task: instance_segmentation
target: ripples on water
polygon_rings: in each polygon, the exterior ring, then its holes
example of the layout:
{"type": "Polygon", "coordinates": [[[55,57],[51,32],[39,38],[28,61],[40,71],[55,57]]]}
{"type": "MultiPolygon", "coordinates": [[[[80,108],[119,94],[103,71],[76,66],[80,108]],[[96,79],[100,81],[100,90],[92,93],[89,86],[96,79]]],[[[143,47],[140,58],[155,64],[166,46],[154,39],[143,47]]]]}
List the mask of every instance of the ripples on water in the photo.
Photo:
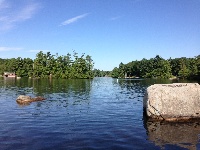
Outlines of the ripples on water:
{"type": "Polygon", "coordinates": [[[158,122],[154,123],[146,121],[143,115],[143,97],[147,86],[156,83],[164,83],[167,81],[137,80],[127,80],[107,78],[96,78],[92,80],[44,80],[20,79],[20,80],[0,78],[0,149],[50,149],[162,149],[179,149],[186,148],[191,149],[200,148],[199,140],[200,136],[198,122],[187,124],[165,124],[158,122]],[[30,105],[24,106],[18,105],[15,100],[20,94],[24,94],[32,96],[43,96],[48,99],[44,101],[31,103],[30,105]],[[171,134],[176,132],[178,134],[171,134]]]}

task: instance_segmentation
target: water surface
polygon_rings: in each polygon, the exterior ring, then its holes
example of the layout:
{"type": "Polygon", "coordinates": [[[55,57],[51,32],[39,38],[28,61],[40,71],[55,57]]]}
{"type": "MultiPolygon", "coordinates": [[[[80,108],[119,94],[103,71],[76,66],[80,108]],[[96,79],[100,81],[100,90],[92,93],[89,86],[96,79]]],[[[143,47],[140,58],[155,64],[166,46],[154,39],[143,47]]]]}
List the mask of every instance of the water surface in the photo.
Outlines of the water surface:
{"type": "Polygon", "coordinates": [[[200,122],[173,124],[158,122],[148,122],[143,115],[143,99],[144,93],[147,87],[155,83],[168,83],[173,82],[168,80],[129,80],[106,78],[95,78],[92,80],[82,80],[46,79],[40,79],[36,80],[27,78],[17,79],[0,78],[0,149],[27,149],[31,150],[40,149],[171,149],[200,149],[200,122]],[[38,96],[46,97],[46,101],[35,102],[25,106],[17,105],[16,98],[23,94],[28,95],[33,97],[38,96]]]}

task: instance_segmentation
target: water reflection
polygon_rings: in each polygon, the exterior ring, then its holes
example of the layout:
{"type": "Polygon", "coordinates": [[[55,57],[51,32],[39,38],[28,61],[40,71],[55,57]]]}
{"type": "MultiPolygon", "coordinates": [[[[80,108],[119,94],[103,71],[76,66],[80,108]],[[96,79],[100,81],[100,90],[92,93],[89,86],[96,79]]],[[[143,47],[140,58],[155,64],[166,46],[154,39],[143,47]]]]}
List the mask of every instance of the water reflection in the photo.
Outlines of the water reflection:
{"type": "MultiPolygon", "coordinates": [[[[54,101],[59,106],[67,107],[68,104],[77,105],[87,101],[87,104],[89,99],[91,88],[92,80],[84,79],[68,79],[70,80],[62,79],[37,79],[23,78],[19,79],[13,78],[0,78],[0,93],[5,94],[9,92],[15,100],[20,95],[28,95],[32,97],[41,96],[46,98],[47,100],[44,101],[44,103],[49,103],[49,105],[53,105],[54,101]]],[[[36,107],[41,107],[41,106],[43,102],[38,102],[36,107]]]]}
{"type": "Polygon", "coordinates": [[[199,144],[200,140],[200,120],[195,120],[197,121],[187,122],[174,122],[148,121],[144,121],[144,125],[147,131],[148,140],[149,140],[155,143],[155,145],[159,146],[162,148],[166,148],[167,145],[175,145],[180,148],[184,148],[192,150],[194,150],[198,149],[199,144]]]}

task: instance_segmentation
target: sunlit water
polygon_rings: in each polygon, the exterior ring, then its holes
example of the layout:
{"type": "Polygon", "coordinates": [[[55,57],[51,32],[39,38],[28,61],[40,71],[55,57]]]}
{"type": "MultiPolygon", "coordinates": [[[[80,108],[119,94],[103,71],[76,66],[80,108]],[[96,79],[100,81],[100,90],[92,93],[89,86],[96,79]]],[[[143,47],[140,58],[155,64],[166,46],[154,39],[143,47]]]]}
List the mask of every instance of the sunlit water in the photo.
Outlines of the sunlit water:
{"type": "Polygon", "coordinates": [[[106,78],[95,78],[92,80],[69,80],[45,79],[37,80],[25,78],[17,79],[0,78],[0,150],[9,149],[31,150],[40,149],[171,149],[200,149],[200,122],[180,124],[169,124],[157,122],[156,123],[148,122],[143,115],[143,99],[144,93],[147,87],[155,83],[169,83],[172,81],[158,80],[129,80],[106,78]],[[26,106],[21,106],[16,103],[16,99],[19,95],[42,96],[47,99],[39,102],[34,102],[26,106]],[[189,139],[185,137],[190,136],[189,139]]]}

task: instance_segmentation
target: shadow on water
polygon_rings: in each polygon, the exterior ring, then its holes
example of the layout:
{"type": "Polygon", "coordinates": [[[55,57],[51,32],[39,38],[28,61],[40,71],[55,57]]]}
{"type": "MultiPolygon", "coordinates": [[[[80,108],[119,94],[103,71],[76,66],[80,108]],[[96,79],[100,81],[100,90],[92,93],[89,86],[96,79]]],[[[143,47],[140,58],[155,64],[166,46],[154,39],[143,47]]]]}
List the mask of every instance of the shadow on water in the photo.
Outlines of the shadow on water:
{"type": "Polygon", "coordinates": [[[156,121],[150,121],[147,117],[145,113],[143,113],[143,118],[144,128],[146,129],[147,137],[148,135],[148,140],[152,142],[157,146],[158,146],[163,149],[167,148],[168,149],[183,149],[195,150],[199,148],[200,148],[200,120],[195,120],[188,122],[176,122],[156,121]]]}

